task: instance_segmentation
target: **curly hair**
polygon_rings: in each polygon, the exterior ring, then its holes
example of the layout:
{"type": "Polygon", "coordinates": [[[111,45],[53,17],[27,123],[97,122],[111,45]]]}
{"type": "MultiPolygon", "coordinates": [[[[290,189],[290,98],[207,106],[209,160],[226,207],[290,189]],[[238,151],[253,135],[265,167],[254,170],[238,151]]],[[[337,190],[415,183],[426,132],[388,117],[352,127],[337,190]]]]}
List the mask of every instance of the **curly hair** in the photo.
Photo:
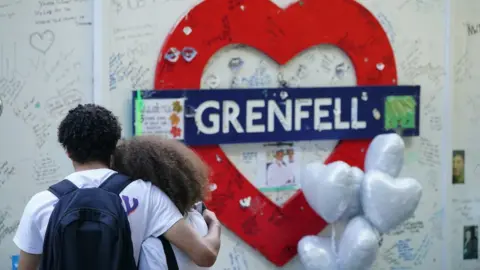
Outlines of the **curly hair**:
{"type": "Polygon", "coordinates": [[[93,104],[86,104],[84,105],[79,105],[69,111],[58,127],[58,141],[68,153],[70,158],[77,163],[84,164],[90,162],[100,162],[109,165],[111,157],[121,136],[121,127],[117,119],[112,112],[101,106],[93,104]]]}
{"type": "Polygon", "coordinates": [[[140,136],[127,140],[122,140],[115,150],[112,161],[112,169],[136,179],[140,179],[151,182],[165,193],[177,207],[181,213],[185,214],[198,202],[206,199],[209,173],[209,168],[198,155],[182,143],[176,140],[163,139],[157,136],[140,136]]]}

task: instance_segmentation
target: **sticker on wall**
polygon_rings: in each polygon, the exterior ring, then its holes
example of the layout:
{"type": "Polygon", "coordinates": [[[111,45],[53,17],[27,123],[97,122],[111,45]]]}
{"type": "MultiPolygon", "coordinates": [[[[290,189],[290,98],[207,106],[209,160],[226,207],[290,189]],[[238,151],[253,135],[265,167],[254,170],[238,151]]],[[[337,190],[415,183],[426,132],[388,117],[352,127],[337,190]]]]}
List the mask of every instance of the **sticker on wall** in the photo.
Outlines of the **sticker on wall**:
{"type": "MultiPolygon", "coordinates": [[[[161,54],[169,57],[160,58],[156,70],[154,88],[160,90],[188,89],[199,90],[203,72],[208,61],[219,49],[232,44],[243,44],[260,50],[282,66],[301,52],[316,45],[330,44],[338,47],[348,54],[353,64],[359,86],[386,86],[397,84],[397,74],[394,54],[386,33],[378,21],[364,6],[353,0],[302,0],[282,10],[269,0],[245,0],[236,2],[221,0],[206,0],[193,7],[171,32],[163,45],[161,54]],[[191,62],[177,61],[180,54],[170,48],[194,48],[198,53],[191,62]],[[311,27],[321,29],[312,35],[311,27]],[[325,25],[335,25],[335,27],[320,27],[325,25]]],[[[184,138],[187,142],[193,138],[201,143],[191,147],[213,168],[212,180],[216,187],[207,206],[216,212],[221,222],[274,264],[282,266],[296,255],[298,242],[304,235],[317,235],[327,224],[308,205],[302,193],[298,192],[281,207],[271,201],[242,175],[218,145],[219,142],[209,141],[202,132],[192,138],[195,116],[184,121],[184,138]],[[260,211],[249,211],[249,209],[261,206],[260,211]],[[248,204],[246,198],[251,198],[248,204]]],[[[345,102],[340,105],[348,107],[347,111],[358,106],[358,119],[364,118],[383,129],[398,128],[399,123],[418,131],[418,96],[406,99],[398,98],[379,101],[375,98],[374,91],[365,91],[363,87],[359,87],[356,91],[358,95],[358,103],[345,102]],[[360,112],[363,104],[377,104],[366,113],[360,112]]],[[[341,160],[353,166],[363,168],[366,150],[373,136],[362,139],[336,134],[342,139],[325,163],[341,160]]],[[[189,94],[184,104],[185,115],[197,115],[199,102],[208,101],[212,96],[195,96],[196,104],[190,103],[194,96],[189,94]]],[[[258,141],[269,132],[245,133],[237,132],[230,138],[221,132],[215,136],[231,143],[237,137],[247,141],[254,137],[258,141]]],[[[284,78],[286,87],[297,87],[297,78],[284,78]]],[[[362,125],[357,125],[347,131],[348,136],[361,133],[362,125]]],[[[215,115],[208,112],[200,120],[217,121],[215,115]]],[[[235,70],[241,68],[241,61],[234,60],[228,68],[235,70]]],[[[144,108],[154,107],[156,100],[144,99],[144,108]]],[[[217,88],[220,78],[211,77],[210,88],[217,88]]],[[[173,93],[170,98],[178,98],[178,91],[160,91],[173,93]]],[[[238,92],[234,91],[195,91],[200,93],[223,92],[238,92]]],[[[329,97],[334,98],[339,96],[330,89],[329,97]]],[[[412,96],[412,92],[405,92],[403,96],[412,96]]],[[[313,87],[310,91],[325,91],[313,87]]],[[[283,139],[293,140],[283,133],[283,139]]],[[[298,89],[291,89],[290,96],[298,89]]],[[[224,118],[220,113],[218,121],[224,118]]],[[[233,132],[232,124],[228,129],[233,132]]],[[[209,129],[214,133],[218,129],[209,129]]],[[[220,125],[220,131],[225,127],[220,125]]]]}

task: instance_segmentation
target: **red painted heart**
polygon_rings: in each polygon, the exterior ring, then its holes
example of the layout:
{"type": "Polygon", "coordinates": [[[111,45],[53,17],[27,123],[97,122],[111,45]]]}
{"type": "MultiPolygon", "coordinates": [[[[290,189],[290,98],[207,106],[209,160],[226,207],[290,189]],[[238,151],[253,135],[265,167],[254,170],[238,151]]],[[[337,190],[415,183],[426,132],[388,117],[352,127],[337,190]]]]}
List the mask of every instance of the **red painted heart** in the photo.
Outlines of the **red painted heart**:
{"type": "MultiPolygon", "coordinates": [[[[191,10],[176,26],[164,44],[156,70],[155,89],[199,89],[204,67],[211,57],[221,48],[230,44],[245,44],[265,53],[281,65],[306,49],[319,44],[331,44],[339,47],[349,56],[355,68],[358,85],[389,85],[396,84],[396,71],[394,55],[386,34],[379,23],[371,13],[357,2],[350,0],[303,0],[283,10],[268,0],[205,0],[191,10]],[[172,47],[178,48],[193,47],[198,53],[192,62],[180,61],[173,63],[164,60],[163,55],[172,47]],[[183,30],[186,26],[192,30],[187,36],[183,30]],[[377,65],[384,67],[378,70],[377,65]]],[[[296,255],[296,245],[302,236],[319,233],[327,224],[308,206],[302,193],[298,192],[282,207],[278,207],[258,190],[238,171],[219,146],[193,147],[211,167],[213,172],[212,180],[218,188],[212,193],[212,199],[207,204],[218,216],[222,223],[276,265],[282,266],[296,255]],[[240,208],[239,200],[251,197],[250,207],[240,208]]],[[[326,162],[342,160],[353,166],[363,167],[365,152],[371,140],[341,141],[326,162]]]]}

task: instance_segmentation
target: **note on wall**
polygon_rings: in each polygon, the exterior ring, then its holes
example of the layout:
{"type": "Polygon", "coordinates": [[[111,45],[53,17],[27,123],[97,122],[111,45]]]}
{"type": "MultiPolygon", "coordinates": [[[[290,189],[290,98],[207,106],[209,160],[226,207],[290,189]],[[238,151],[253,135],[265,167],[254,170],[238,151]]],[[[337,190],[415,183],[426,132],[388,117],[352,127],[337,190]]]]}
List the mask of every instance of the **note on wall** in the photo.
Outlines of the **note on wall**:
{"type": "Polygon", "coordinates": [[[162,99],[160,100],[137,100],[136,104],[135,113],[137,118],[136,125],[138,125],[136,129],[136,135],[154,135],[169,139],[177,139],[182,140],[184,137],[184,99],[162,99]]]}

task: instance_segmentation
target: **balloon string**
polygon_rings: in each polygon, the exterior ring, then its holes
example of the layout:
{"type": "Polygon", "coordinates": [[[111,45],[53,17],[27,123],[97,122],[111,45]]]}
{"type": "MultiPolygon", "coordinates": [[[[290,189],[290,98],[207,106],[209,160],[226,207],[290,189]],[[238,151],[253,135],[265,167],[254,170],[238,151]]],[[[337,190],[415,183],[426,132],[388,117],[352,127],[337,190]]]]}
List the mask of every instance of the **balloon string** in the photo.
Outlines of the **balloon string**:
{"type": "Polygon", "coordinates": [[[336,255],[337,255],[336,240],[336,236],[335,223],[330,224],[332,225],[331,242],[331,246],[332,252],[336,255]]]}

